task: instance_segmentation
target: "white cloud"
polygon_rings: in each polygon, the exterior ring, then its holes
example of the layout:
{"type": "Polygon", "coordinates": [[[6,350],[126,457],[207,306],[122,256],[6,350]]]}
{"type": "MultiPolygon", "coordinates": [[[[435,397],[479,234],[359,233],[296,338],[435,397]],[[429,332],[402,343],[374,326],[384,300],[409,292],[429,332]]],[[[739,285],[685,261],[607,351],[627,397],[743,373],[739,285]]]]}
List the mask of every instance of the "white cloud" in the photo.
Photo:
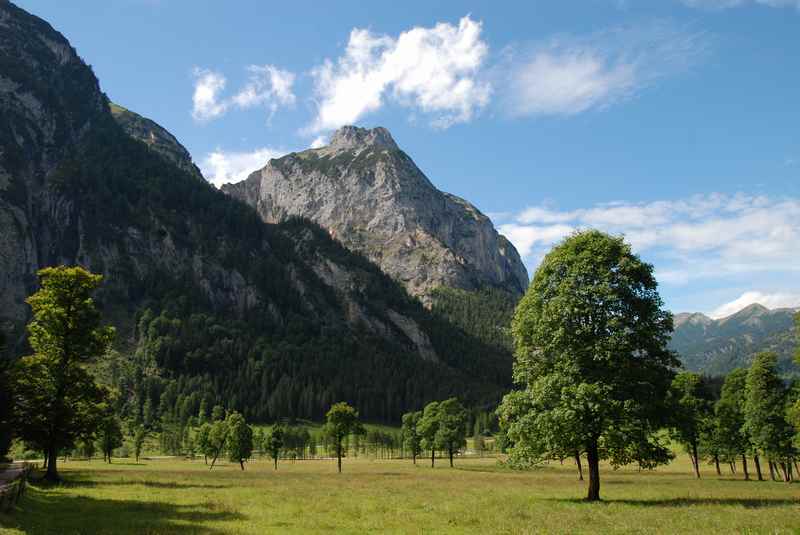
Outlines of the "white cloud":
{"type": "Polygon", "coordinates": [[[326,136],[317,136],[311,143],[309,147],[309,148],[313,149],[320,148],[326,145],[327,145],[328,141],[326,136]]]}
{"type": "Polygon", "coordinates": [[[774,274],[798,274],[800,268],[800,198],[775,198],[766,196],[710,194],[685,199],[644,203],[620,202],[596,205],[588,208],[564,211],[545,206],[536,206],[525,209],[499,227],[517,247],[532,272],[547,251],[575,229],[597,228],[610,233],[624,235],[634,249],[655,265],[657,276],[661,282],[680,285],[699,280],[751,277],[774,274]]]}
{"type": "Polygon", "coordinates": [[[433,115],[432,125],[445,128],[455,123],[469,121],[477,111],[488,103],[491,91],[490,84],[480,79],[480,71],[488,52],[488,46],[481,38],[481,24],[468,16],[461,19],[457,27],[448,23],[439,23],[431,28],[416,27],[402,33],[396,38],[384,35],[376,35],[365,29],[352,29],[344,56],[335,61],[327,60],[311,72],[315,80],[315,91],[319,99],[317,116],[307,131],[318,133],[353,123],[368,113],[379,109],[388,96],[404,106],[416,108],[433,115]]]}
{"type": "Polygon", "coordinates": [[[731,315],[752,304],[759,304],[771,309],[778,308],[795,308],[800,307],[800,293],[767,293],[759,291],[747,291],[736,299],[720,306],[708,315],[713,318],[723,318],[731,315]]]}
{"type": "Polygon", "coordinates": [[[213,119],[223,114],[226,110],[226,104],[219,102],[219,94],[224,90],[226,83],[225,77],[218,73],[206,69],[194,68],[195,83],[195,87],[193,95],[193,109],[192,114],[195,120],[202,121],[213,119]]]}
{"type": "Polygon", "coordinates": [[[800,10],[800,0],[680,0],[687,6],[696,8],[717,10],[743,6],[744,5],[753,4],[777,8],[794,7],[800,10]]]}
{"type": "Polygon", "coordinates": [[[634,28],[617,28],[594,33],[583,37],[563,36],[522,51],[509,49],[507,63],[500,71],[505,79],[508,90],[505,100],[507,111],[513,116],[542,115],[572,115],[592,109],[602,109],[633,96],[663,77],[690,68],[705,51],[706,37],[666,23],[658,23],[634,28]]]}
{"type": "Polygon", "coordinates": [[[271,65],[251,65],[246,68],[249,73],[249,80],[239,92],[228,98],[221,97],[227,82],[226,78],[220,73],[205,69],[194,68],[195,88],[193,96],[193,117],[198,121],[206,121],[220,117],[232,108],[246,109],[261,106],[268,108],[270,118],[281,106],[289,107],[294,105],[296,98],[292,90],[295,79],[295,74],[271,65]]]}
{"type": "Polygon", "coordinates": [[[253,172],[263,167],[271,159],[283,156],[287,152],[265,147],[246,152],[226,151],[218,149],[206,155],[202,160],[200,166],[203,176],[218,188],[224,184],[237,182],[243,180],[253,172]]]}

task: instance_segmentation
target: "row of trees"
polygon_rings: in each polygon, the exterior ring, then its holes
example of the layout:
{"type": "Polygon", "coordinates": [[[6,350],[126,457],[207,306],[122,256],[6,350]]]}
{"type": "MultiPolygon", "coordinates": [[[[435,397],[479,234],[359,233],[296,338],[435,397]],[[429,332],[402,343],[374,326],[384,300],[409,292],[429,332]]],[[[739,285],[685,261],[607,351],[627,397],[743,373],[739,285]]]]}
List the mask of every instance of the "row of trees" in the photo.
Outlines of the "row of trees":
{"type": "Polygon", "coordinates": [[[672,437],[684,445],[691,458],[696,476],[700,478],[699,466],[703,458],[714,464],[716,471],[720,475],[720,463],[728,463],[734,471],[736,463],[740,459],[745,479],[750,479],[747,457],[751,455],[759,481],[763,479],[761,460],[766,459],[772,480],[779,475],[786,483],[793,479],[793,467],[797,471],[797,459],[800,455],[800,421],[797,417],[800,400],[800,391],[788,389],[776,371],[777,356],[772,353],[767,352],[756,355],[750,369],[738,369],[726,376],[718,401],[713,399],[705,380],[697,374],[687,372],[679,373],[673,381],[670,397],[673,412],[672,437]]]}

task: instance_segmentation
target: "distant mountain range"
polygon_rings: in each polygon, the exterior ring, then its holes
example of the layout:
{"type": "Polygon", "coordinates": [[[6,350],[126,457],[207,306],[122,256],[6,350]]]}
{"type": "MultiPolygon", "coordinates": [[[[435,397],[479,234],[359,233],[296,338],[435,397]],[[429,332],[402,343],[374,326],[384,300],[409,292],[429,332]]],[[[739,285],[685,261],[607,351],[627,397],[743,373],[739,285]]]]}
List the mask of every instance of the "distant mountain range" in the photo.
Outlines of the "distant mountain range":
{"type": "Polygon", "coordinates": [[[759,304],[752,304],[732,315],[719,319],[713,319],[701,313],[677,313],[674,318],[675,330],[670,344],[673,350],[677,351],[687,369],[713,375],[724,375],[736,368],[749,366],[754,354],[763,351],[773,351],[778,354],[781,372],[792,374],[800,372],[800,367],[792,361],[798,344],[795,332],[794,317],[798,309],[781,308],[771,310],[759,304]]]}

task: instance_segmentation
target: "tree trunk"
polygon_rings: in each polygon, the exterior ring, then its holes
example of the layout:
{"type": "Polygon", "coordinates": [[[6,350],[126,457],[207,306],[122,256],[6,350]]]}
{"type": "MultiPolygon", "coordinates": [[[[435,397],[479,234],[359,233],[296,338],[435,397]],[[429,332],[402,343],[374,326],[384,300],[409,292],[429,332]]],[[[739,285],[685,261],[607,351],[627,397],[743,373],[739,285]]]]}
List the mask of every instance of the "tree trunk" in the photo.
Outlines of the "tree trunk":
{"type": "Polygon", "coordinates": [[[47,461],[47,470],[44,478],[49,481],[54,482],[60,481],[60,477],[57,471],[57,453],[55,448],[52,446],[48,452],[47,461]]]}
{"type": "Polygon", "coordinates": [[[692,455],[693,463],[695,474],[697,479],[700,479],[699,462],[697,442],[692,442],[692,455]]]}
{"type": "Polygon", "coordinates": [[[241,459],[238,461],[240,462],[241,470],[244,471],[244,467],[243,463],[244,461],[245,460],[241,459]]]}
{"type": "Polygon", "coordinates": [[[756,469],[758,481],[763,481],[763,477],[762,475],[759,457],[758,455],[754,455],[754,462],[756,469]]]}
{"type": "Polygon", "coordinates": [[[721,471],[720,467],[719,458],[718,454],[715,454],[714,457],[715,466],[717,475],[720,476],[721,476],[721,471]]]}
{"type": "Polygon", "coordinates": [[[274,458],[274,470],[277,470],[278,466],[278,458],[276,455],[274,458]]]}
{"type": "Polygon", "coordinates": [[[600,495],[599,462],[599,456],[597,440],[595,439],[588,444],[587,451],[587,461],[589,469],[589,481],[587,497],[587,501],[600,501],[600,495]]]}
{"type": "Polygon", "coordinates": [[[453,457],[454,453],[452,448],[451,448],[447,451],[449,451],[449,459],[451,469],[454,465],[453,464],[453,457]]]}
{"type": "Polygon", "coordinates": [[[743,471],[745,480],[749,481],[750,480],[746,456],[742,453],[742,459],[743,471]]]}
{"type": "Polygon", "coordinates": [[[736,474],[737,472],[735,459],[731,461],[730,462],[730,469],[732,474],[736,474]]]}
{"type": "Polygon", "coordinates": [[[435,467],[434,466],[435,456],[435,451],[433,448],[431,451],[431,468],[435,467]]]}
{"type": "Polygon", "coordinates": [[[342,453],[342,446],[340,441],[337,445],[337,452],[338,468],[338,472],[341,473],[342,469],[341,461],[342,453]]]}
{"type": "Polygon", "coordinates": [[[577,452],[575,454],[575,460],[577,465],[579,476],[579,481],[583,481],[584,480],[583,476],[582,465],[580,454],[581,453],[577,452]]]}
{"type": "Polygon", "coordinates": [[[791,481],[790,472],[787,468],[787,463],[781,463],[781,467],[783,474],[783,480],[788,483],[791,481]]]}
{"type": "Polygon", "coordinates": [[[772,481],[776,481],[775,466],[772,460],[770,458],[768,461],[770,473],[770,477],[772,481]]]}
{"type": "Polygon", "coordinates": [[[207,465],[208,464],[207,459],[207,454],[204,454],[204,463],[207,465]]]}
{"type": "Polygon", "coordinates": [[[412,453],[412,461],[415,466],[416,464],[416,453],[412,453]]]}

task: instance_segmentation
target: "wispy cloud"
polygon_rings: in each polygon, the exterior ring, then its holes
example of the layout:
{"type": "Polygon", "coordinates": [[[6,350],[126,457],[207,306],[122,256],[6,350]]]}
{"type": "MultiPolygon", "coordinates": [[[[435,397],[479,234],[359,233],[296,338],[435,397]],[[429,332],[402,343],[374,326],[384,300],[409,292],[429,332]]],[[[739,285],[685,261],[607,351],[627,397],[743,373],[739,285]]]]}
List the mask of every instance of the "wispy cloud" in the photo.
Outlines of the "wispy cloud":
{"type": "Polygon", "coordinates": [[[264,147],[249,151],[227,151],[218,149],[208,154],[201,160],[200,167],[204,177],[218,188],[227,183],[233,183],[243,180],[253,172],[263,167],[271,159],[280,157],[288,152],[285,151],[264,147]]]}
{"type": "Polygon", "coordinates": [[[364,116],[381,108],[388,99],[431,115],[431,125],[445,128],[455,123],[469,121],[477,111],[488,103],[491,91],[489,84],[479,78],[479,74],[488,52],[488,45],[481,38],[482,25],[468,16],[461,19],[457,26],[447,23],[439,23],[429,28],[415,27],[395,37],[374,34],[366,29],[352,29],[344,55],[334,61],[328,60],[312,70],[318,102],[317,116],[307,130],[312,133],[318,133],[356,122],[364,116]]]}
{"type": "Polygon", "coordinates": [[[565,211],[548,206],[533,206],[500,223],[499,229],[515,244],[532,271],[552,246],[576,229],[597,228],[611,233],[624,235],[634,248],[654,264],[660,281],[675,285],[683,285],[699,279],[723,280],[729,277],[760,274],[800,272],[797,252],[800,248],[800,199],[745,195],[710,194],[679,200],[634,203],[622,202],[596,205],[589,208],[565,211]]]}
{"type": "Polygon", "coordinates": [[[195,84],[192,115],[196,121],[204,122],[220,117],[232,108],[245,109],[262,106],[269,110],[269,119],[281,106],[288,107],[294,105],[296,98],[292,90],[295,79],[295,74],[271,65],[251,65],[246,68],[249,74],[248,81],[239,92],[228,98],[223,98],[222,94],[228,81],[221,73],[206,69],[194,68],[195,84]]]}
{"type": "Polygon", "coordinates": [[[793,308],[800,307],[800,293],[771,293],[759,291],[748,291],[732,301],[722,304],[708,315],[713,318],[723,318],[733,314],[752,304],[759,304],[771,309],[776,308],[793,308]]]}
{"type": "Polygon", "coordinates": [[[660,22],[634,27],[619,27],[581,36],[563,35],[545,42],[525,47],[511,47],[507,49],[505,63],[495,70],[500,78],[506,78],[504,100],[507,112],[513,116],[562,115],[573,115],[593,109],[604,109],[620,101],[631,98],[664,77],[684,71],[694,65],[708,52],[708,39],[706,35],[666,22],[660,22]]]}

